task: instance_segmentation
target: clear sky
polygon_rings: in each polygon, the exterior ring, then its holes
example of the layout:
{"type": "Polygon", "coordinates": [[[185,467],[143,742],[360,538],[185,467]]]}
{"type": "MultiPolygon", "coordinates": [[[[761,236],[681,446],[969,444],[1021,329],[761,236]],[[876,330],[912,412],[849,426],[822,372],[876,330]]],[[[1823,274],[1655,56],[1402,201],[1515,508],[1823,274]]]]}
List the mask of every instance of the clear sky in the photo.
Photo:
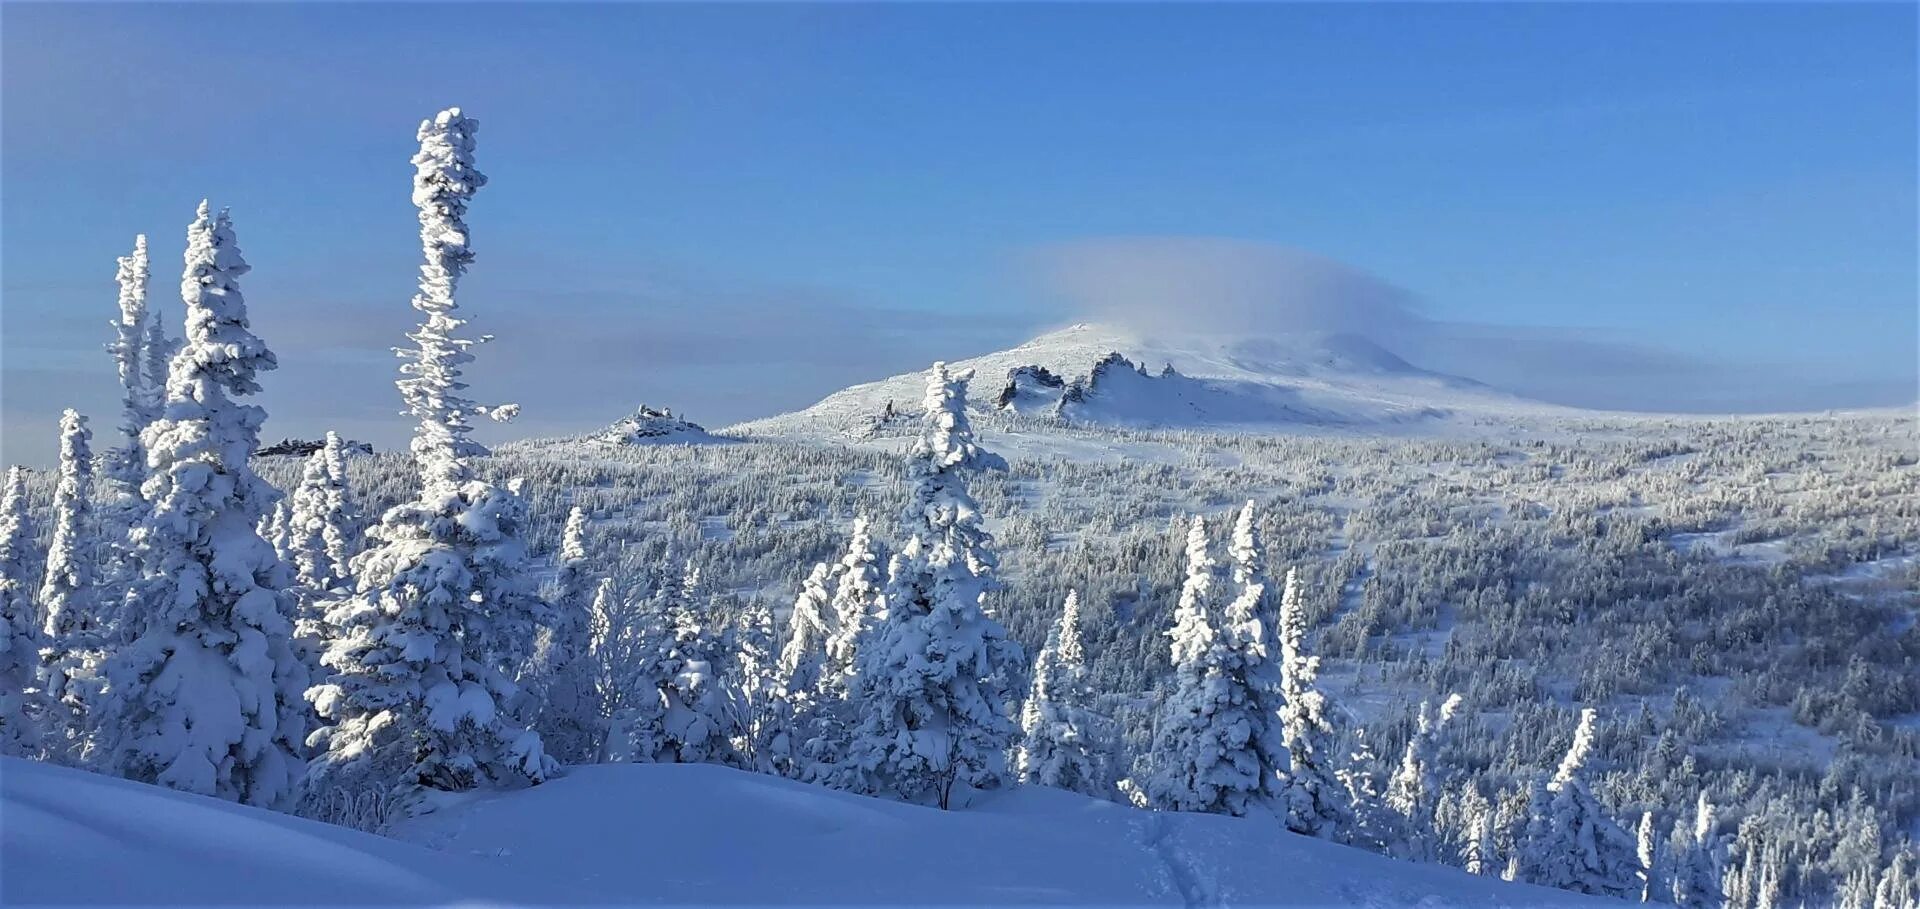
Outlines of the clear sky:
{"type": "MultiPolygon", "coordinates": [[[[155,248],[154,293],[178,333],[178,249],[198,199],[229,207],[253,273],[243,282],[257,328],[284,364],[265,378],[269,436],[312,436],[331,426],[387,446],[405,439],[388,347],[403,342],[418,246],[408,189],[415,125],[453,103],[481,121],[479,165],[492,179],[470,212],[478,258],[461,297],[478,330],[497,333],[469,374],[478,397],[523,403],[522,436],[608,424],[640,402],[670,405],[709,425],[801,407],[836,387],[1014,343],[1037,330],[1103,309],[1087,292],[1104,250],[1165,246],[1156,262],[1223,245],[1253,258],[1311,253],[1405,290],[1408,315],[1384,334],[1408,358],[1556,401],[1610,407],[1747,410],[1912,403],[1917,394],[1915,5],[565,5],[5,4],[0,12],[0,343],[5,461],[48,462],[60,407],[80,406],[109,440],[117,411],[108,340],[115,259],[144,231],[155,248]]],[[[1285,331],[1300,312],[1276,286],[1274,310],[1247,327],[1285,331]]],[[[1209,300],[1167,300],[1169,310],[1206,312],[1209,300]]]]}

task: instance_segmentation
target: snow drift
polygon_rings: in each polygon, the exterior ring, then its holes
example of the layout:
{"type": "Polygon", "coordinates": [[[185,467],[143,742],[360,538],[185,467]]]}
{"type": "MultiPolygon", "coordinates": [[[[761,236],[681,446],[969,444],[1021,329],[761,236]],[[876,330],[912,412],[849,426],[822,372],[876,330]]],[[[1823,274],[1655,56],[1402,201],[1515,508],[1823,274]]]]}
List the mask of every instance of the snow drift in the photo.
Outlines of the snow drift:
{"type": "Polygon", "coordinates": [[[427,905],[469,901],[530,904],[1033,905],[1250,905],[1412,907],[1520,907],[1617,905],[1609,901],[1471,876],[1447,867],[1406,863],[1281,832],[1270,822],[1205,815],[1146,812],[1054,790],[1026,787],[984,796],[977,805],[950,812],[867,798],[711,765],[601,765],[581,767],[533,789],[449,797],[437,813],[401,822],[390,839],[79,771],[0,759],[0,903],[427,905]]]}

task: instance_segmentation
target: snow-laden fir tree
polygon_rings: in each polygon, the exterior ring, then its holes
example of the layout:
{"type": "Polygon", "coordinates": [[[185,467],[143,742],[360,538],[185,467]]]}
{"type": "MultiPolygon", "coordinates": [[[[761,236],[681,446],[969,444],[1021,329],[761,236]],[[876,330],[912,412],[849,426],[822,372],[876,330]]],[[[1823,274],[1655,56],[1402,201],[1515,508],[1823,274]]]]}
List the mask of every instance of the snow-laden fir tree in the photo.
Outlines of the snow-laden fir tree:
{"type": "Polygon", "coordinates": [[[1549,797],[1544,840],[1529,843],[1529,881],[1562,889],[1625,898],[1637,897],[1640,893],[1640,870],[1634,837],[1616,824],[1587,788],[1582,773],[1593,744],[1597,713],[1592,708],[1584,709],[1572,744],[1547,787],[1549,797]]]}
{"type": "Polygon", "coordinates": [[[845,700],[855,671],[860,644],[884,617],[885,610],[881,555],[872,538],[867,518],[861,517],[855,519],[848,545],[839,563],[832,601],[832,627],[825,643],[826,661],[822,670],[821,689],[823,698],[845,700]]]}
{"type": "Polygon", "coordinates": [[[633,690],[621,699],[622,707],[612,720],[607,754],[615,761],[646,763],[734,763],[738,757],[732,746],[739,712],[721,675],[723,667],[720,637],[702,621],[694,606],[698,593],[698,571],[689,566],[681,583],[663,585],[653,597],[644,620],[632,630],[635,637],[626,682],[633,690]]]}
{"type": "MultiPolygon", "coordinates": [[[[1266,763],[1262,755],[1279,752],[1277,715],[1269,722],[1249,703],[1240,651],[1255,639],[1248,629],[1236,626],[1216,631],[1212,603],[1215,566],[1203,520],[1196,515],[1189,526],[1186,545],[1186,573],[1170,632],[1173,678],[1155,729],[1152,752],[1143,763],[1141,778],[1125,785],[1130,797],[1156,809],[1242,815],[1271,797],[1277,787],[1276,768],[1266,763]],[[1260,735],[1273,735],[1276,740],[1271,750],[1254,745],[1260,735]]],[[[1234,613],[1248,621],[1253,613],[1247,603],[1238,603],[1234,613]]]]}
{"type": "Polygon", "coordinates": [[[1308,816],[1324,807],[1308,799],[1292,804],[1308,792],[1288,793],[1287,788],[1291,747],[1283,731],[1284,710],[1282,668],[1277,636],[1278,624],[1263,548],[1255,524],[1254,502],[1248,501],[1237,516],[1227,550],[1236,593],[1226,606],[1222,618],[1223,670],[1230,684],[1230,696],[1244,714],[1252,757],[1258,762],[1257,789],[1248,795],[1252,802],[1283,813],[1283,822],[1302,831],[1330,837],[1334,832],[1308,816]]]}
{"type": "MultiPolygon", "coordinates": [[[[780,747],[785,772],[802,779],[834,781],[838,765],[847,754],[851,728],[860,721],[853,688],[860,649],[886,614],[879,550],[871,535],[866,517],[856,518],[846,550],[830,571],[832,599],[815,624],[827,629],[814,686],[805,692],[788,686],[786,742],[780,747]]],[[[817,594],[802,593],[810,609],[818,609],[817,594]]],[[[796,662],[790,676],[804,674],[803,664],[796,662]]]]}
{"type": "Polygon", "coordinates": [[[1725,901],[1722,878],[1724,871],[1725,847],[1715,832],[1715,810],[1704,791],[1697,798],[1692,824],[1675,826],[1672,858],[1671,903],[1684,909],[1719,909],[1725,901]]]}
{"type": "Polygon", "coordinates": [[[1671,891],[1671,883],[1668,879],[1665,857],[1657,830],[1654,816],[1651,811],[1643,811],[1637,830],[1636,857],[1638,861],[1641,884],[1640,898],[1642,902],[1664,902],[1666,894],[1671,891]]]}
{"type": "Polygon", "coordinates": [[[658,720],[660,699],[657,683],[652,676],[652,648],[656,646],[655,617],[637,602],[619,595],[611,578],[600,581],[589,609],[589,642],[584,661],[588,671],[584,694],[592,721],[589,744],[593,763],[623,759],[631,739],[623,725],[637,710],[651,706],[651,714],[658,720]]]}
{"type": "Polygon", "coordinates": [[[361,517],[348,488],[344,444],[336,432],[328,431],[323,446],[315,451],[304,465],[301,481],[288,499],[287,548],[301,587],[320,592],[352,588],[351,560],[357,554],[361,517]]]}
{"type": "Polygon", "coordinates": [[[138,574],[128,533],[139,522],[145,506],[139,492],[147,470],[140,435],[158,414],[165,383],[151,383],[144,367],[144,343],[150,320],[147,304],[147,291],[150,268],[145,234],[136,236],[131,255],[117,258],[118,318],[111,323],[115,339],[108,344],[122,388],[121,443],[109,453],[102,465],[106,489],[100,504],[103,528],[101,547],[109,554],[101,571],[99,599],[103,625],[113,625],[129,584],[138,574]]]}
{"type": "Polygon", "coordinates": [[[861,721],[854,732],[840,779],[854,789],[949,807],[956,790],[996,788],[1003,782],[1012,729],[1003,698],[1004,684],[1019,651],[981,602],[994,585],[995,555],[966,481],[970,471],[1005,467],[1005,462],[978,446],[964,410],[970,371],[952,372],[941,362],[929,372],[921,432],[910,453],[908,475],[916,484],[902,518],[910,541],[891,561],[886,595],[886,617],[860,646],[857,679],[861,721]]]}
{"type": "Polygon", "coordinates": [[[32,549],[35,532],[27,506],[24,468],[16,466],[8,469],[4,497],[0,499],[0,754],[18,757],[37,757],[42,744],[34,700],[38,690],[36,678],[39,670],[39,621],[33,597],[35,554],[32,549]]]}
{"type": "Polygon", "coordinates": [[[122,389],[121,444],[110,457],[105,471],[118,499],[137,498],[139,486],[145,471],[140,435],[147,424],[157,417],[163,389],[150,386],[143,361],[145,337],[148,330],[147,291],[150,270],[146,236],[137,235],[131,255],[117,258],[118,319],[110,323],[116,335],[106,349],[113,356],[122,389]]]}
{"type": "Polygon", "coordinates": [[[1386,794],[1386,806],[1397,819],[1398,833],[1389,844],[1391,853],[1403,859],[1426,861],[1435,859],[1439,840],[1434,829],[1435,802],[1439,787],[1438,775],[1432,765],[1437,761],[1442,736],[1462,703],[1462,697],[1456,693],[1450,695],[1435,712],[1427,702],[1421,705],[1415,731],[1408,741],[1398,768],[1390,778],[1386,794]]]}
{"type": "Polygon", "coordinates": [[[1346,843],[1378,852],[1385,852],[1397,834],[1398,818],[1386,805],[1379,779],[1380,762],[1369,741],[1364,727],[1350,727],[1351,738],[1346,761],[1335,771],[1354,813],[1354,821],[1344,839],[1346,843]]]}
{"type": "Polygon", "coordinates": [[[1495,838],[1494,805],[1470,782],[1464,788],[1459,803],[1461,837],[1459,839],[1459,866],[1470,874],[1481,876],[1496,876],[1502,869],[1495,838]]]}
{"type": "Polygon", "coordinates": [[[240,400],[259,392],[258,374],[278,365],[263,341],[251,332],[238,278],[248,271],[225,210],[213,217],[203,201],[189,230],[182,286],[186,340],[172,361],[164,412],[142,435],[149,470],[142,492],[151,509],[134,534],[145,575],[129,604],[130,638],[107,665],[110,690],[99,728],[113,737],[111,763],[129,778],[260,806],[279,806],[290,798],[299,770],[307,711],[300,697],[308,676],[292,648],[290,573],[255,529],[271,491],[249,467],[265,411],[240,400]]]}
{"type": "Polygon", "coordinates": [[[1034,661],[1030,691],[1021,711],[1021,741],[1016,757],[1016,771],[1023,782],[1105,797],[1109,791],[1100,744],[1105,737],[1102,725],[1090,708],[1092,694],[1086,680],[1086,657],[1081,629],[1078,592],[1069,590],[1060,617],[1034,661]]]}
{"type": "Polygon", "coordinates": [[[278,557],[290,566],[292,565],[291,508],[289,501],[285,496],[279,496],[266,506],[264,512],[256,527],[257,534],[270,545],[278,557]]]}
{"type": "Polygon", "coordinates": [[[75,762],[89,760],[92,749],[87,727],[104,683],[100,676],[104,631],[101,610],[111,606],[98,598],[100,569],[95,560],[96,552],[92,506],[93,463],[87,419],[70,408],[61,416],[59,478],[53,500],[53,527],[38,602],[44,619],[39,684],[53,713],[48,719],[49,747],[75,762]]]}
{"type": "Polygon", "coordinates": [[[587,519],[584,509],[574,505],[569,511],[556,561],[556,576],[547,596],[553,621],[539,632],[535,660],[526,673],[527,696],[534,702],[530,709],[537,713],[536,727],[546,751],[563,764],[584,763],[593,759],[596,735],[589,663],[586,659],[591,643],[592,600],[598,586],[587,570],[587,519]]]}
{"type": "Polygon", "coordinates": [[[822,561],[816,564],[806,579],[788,615],[786,636],[778,659],[776,677],[786,699],[798,714],[804,715],[812,710],[827,658],[826,641],[836,631],[831,605],[834,567],[822,561]]]}
{"type": "Polygon", "coordinates": [[[730,654],[730,702],[736,710],[734,747],[743,768],[758,772],[771,772],[777,770],[775,757],[789,752],[791,739],[784,697],[777,675],[777,658],[773,644],[775,639],[772,612],[763,599],[754,597],[740,609],[728,630],[725,651],[730,654]]]}
{"type": "Polygon", "coordinates": [[[397,385],[416,426],[411,448],[420,479],[418,498],[389,509],[368,533],[370,547],[352,562],[358,591],[332,608],[325,619],[335,635],[321,661],[332,674],[308,693],[319,713],[334,724],[315,732],[308,781],[313,787],[384,785],[452,790],[541,782],[557,769],[536,733],[513,720],[506,709],[518,691],[510,675],[529,654],[538,606],[524,543],[527,503],[514,491],[480,478],[472,462],[487,451],[471,437],[469,419],[477,414],[507,419],[514,408],[481,406],[464,397],[463,367],[473,359],[457,313],[456,285],[473,258],[464,217],[471,197],[486,182],[472,161],[476,123],[454,107],[421,124],[413,187],[424,257],[413,307],[423,315],[397,385]]]}
{"type": "Polygon", "coordinates": [[[1334,760],[1336,733],[1329,716],[1327,698],[1317,687],[1318,657],[1306,654],[1304,640],[1309,622],[1295,570],[1289,569],[1284,579],[1278,623],[1282,689],[1280,713],[1282,736],[1289,758],[1283,792],[1287,824],[1290,830],[1323,838],[1351,840],[1355,818],[1351,798],[1337,774],[1334,760]]]}
{"type": "Polygon", "coordinates": [[[738,764],[740,756],[734,749],[739,711],[721,674],[726,664],[719,630],[703,618],[694,598],[699,594],[697,570],[690,569],[681,594],[670,601],[664,613],[668,626],[667,647],[659,664],[658,677],[665,714],[662,719],[662,740],[653,760],[661,762],[738,764]]]}

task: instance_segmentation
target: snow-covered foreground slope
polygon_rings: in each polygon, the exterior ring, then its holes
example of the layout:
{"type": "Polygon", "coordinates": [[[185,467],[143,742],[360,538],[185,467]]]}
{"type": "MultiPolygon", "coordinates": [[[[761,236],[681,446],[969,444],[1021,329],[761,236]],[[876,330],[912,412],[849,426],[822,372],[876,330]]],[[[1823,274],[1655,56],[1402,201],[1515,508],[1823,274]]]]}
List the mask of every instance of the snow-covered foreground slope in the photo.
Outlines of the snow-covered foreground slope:
{"type": "Polygon", "coordinates": [[[97,905],[422,905],[534,897],[537,893],[494,865],[467,855],[437,853],[419,846],[280,814],[133,782],[11,758],[0,758],[0,905],[90,904],[97,905]]]}
{"type": "Polygon", "coordinates": [[[1416,865],[1278,832],[1263,822],[1201,815],[1150,813],[1047,789],[1027,788],[996,794],[965,810],[946,812],[866,798],[709,765],[604,765],[584,767],[532,790],[457,797],[435,814],[402,822],[392,840],[81,772],[9,759],[0,762],[0,904],[58,903],[204,905],[415,905],[481,901],[498,904],[917,905],[1254,905],[1400,907],[1608,905],[1607,901],[1475,877],[1438,865],[1416,865]]]}
{"type": "MultiPolygon", "coordinates": [[[[976,372],[970,402],[977,410],[995,406],[1014,369],[1043,369],[1062,384],[1049,388],[1025,383],[1011,399],[1021,412],[1051,413],[1061,391],[1078,379],[1086,396],[1067,408],[1068,421],[1080,424],[1163,429],[1204,428],[1276,431],[1319,428],[1401,432],[1439,430],[1473,418],[1549,417],[1575,411],[1521,399],[1471,381],[1422,370],[1360,336],[1312,332],[1255,337],[1249,336],[1144,334],[1116,326],[1079,324],[1040,336],[1014,348],[955,362],[976,372]],[[1109,370],[1102,380],[1094,380],[1098,363],[1116,352],[1137,368],[1109,370]]],[[[847,388],[802,411],[743,424],[734,431],[771,435],[802,436],[857,431],[869,425],[892,403],[897,410],[917,411],[925,378],[912,373],[847,388]]]]}

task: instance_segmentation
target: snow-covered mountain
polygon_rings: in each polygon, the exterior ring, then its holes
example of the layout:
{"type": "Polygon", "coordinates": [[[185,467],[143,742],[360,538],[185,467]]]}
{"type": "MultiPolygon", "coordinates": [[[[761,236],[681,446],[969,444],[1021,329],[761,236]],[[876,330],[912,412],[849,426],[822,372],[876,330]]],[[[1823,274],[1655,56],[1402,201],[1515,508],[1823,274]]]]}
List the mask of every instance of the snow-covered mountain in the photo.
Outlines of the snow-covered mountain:
{"type": "MultiPolygon", "coordinates": [[[[1153,428],[1211,428],[1277,432],[1308,427],[1418,431],[1476,418],[1565,414],[1565,409],[1512,396],[1473,381],[1420,369],[1366,338],[1350,334],[1311,332],[1267,336],[1141,333],[1110,325],[1078,324],[1040,336],[1015,348],[955,362],[957,367],[974,369],[971,407],[1054,417],[1071,424],[1153,428]]],[[[801,411],[743,424],[732,430],[773,436],[858,432],[896,414],[917,411],[924,381],[918,372],[846,388],[801,411]]]]}
{"type": "Polygon", "coordinates": [[[586,766],[530,790],[449,796],[433,814],[401,821],[387,838],[153,786],[32,762],[0,757],[0,904],[195,905],[1031,905],[1179,906],[1560,907],[1621,905],[1612,901],[1480,877],[1439,865],[1404,862],[1284,832],[1273,821],[1144,811],[1051,789],[1019,787],[952,813],[859,796],[712,765],[624,764],[586,766]]]}

